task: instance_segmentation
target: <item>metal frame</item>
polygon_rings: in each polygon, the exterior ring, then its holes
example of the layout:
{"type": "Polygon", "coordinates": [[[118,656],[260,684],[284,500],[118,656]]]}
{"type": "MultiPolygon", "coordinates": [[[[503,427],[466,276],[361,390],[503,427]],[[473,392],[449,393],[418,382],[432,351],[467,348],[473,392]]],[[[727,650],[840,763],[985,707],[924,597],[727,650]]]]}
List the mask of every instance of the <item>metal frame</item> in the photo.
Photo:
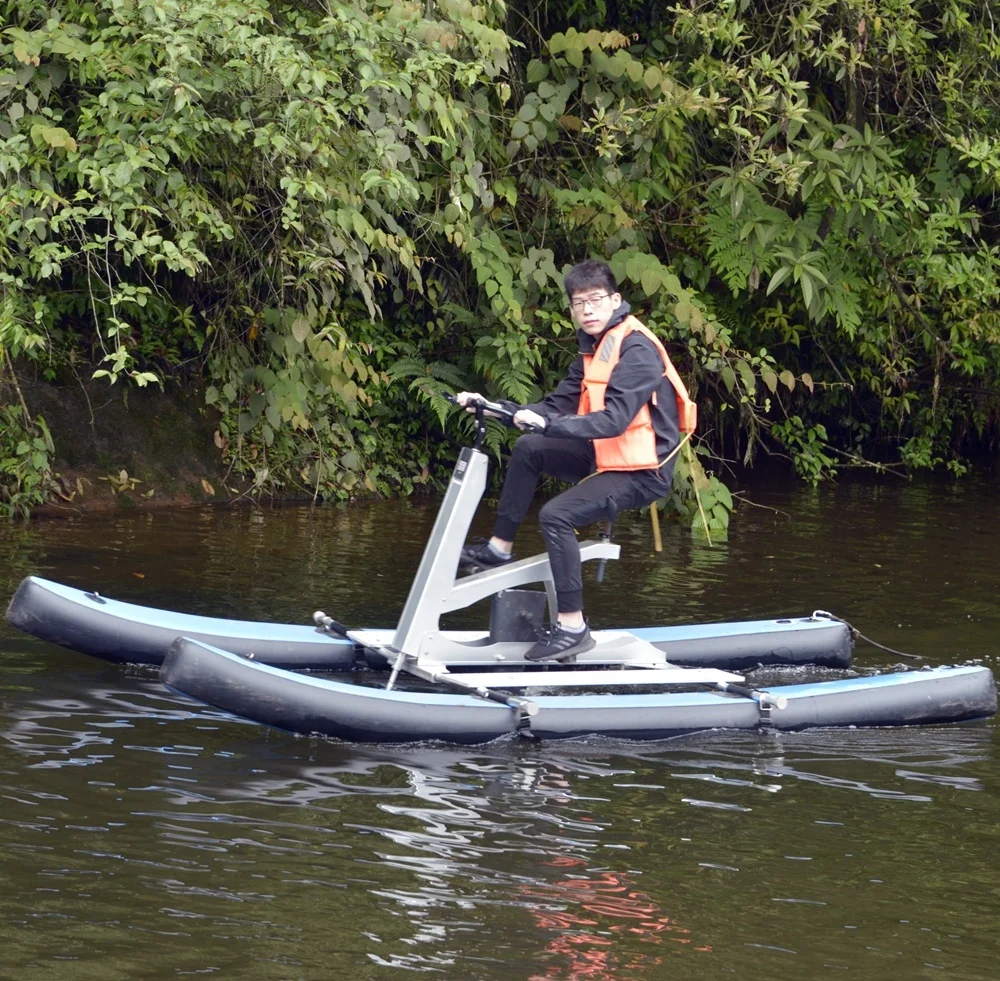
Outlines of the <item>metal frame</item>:
{"type": "MultiPolygon", "coordinates": [[[[532,646],[527,642],[490,642],[489,634],[460,640],[441,632],[440,615],[467,607],[500,591],[536,582],[544,583],[553,621],[557,614],[551,565],[544,553],[456,579],[461,551],[486,486],[489,457],[476,446],[462,449],[390,644],[366,630],[350,630],[347,635],[360,646],[383,653],[394,664],[388,687],[392,687],[400,669],[428,680],[443,680],[451,668],[495,668],[509,665],[514,672],[492,673],[490,687],[524,685],[525,652],[532,646]]],[[[684,674],[670,673],[670,683],[662,670],[671,667],[660,650],[650,643],[624,631],[594,631],[595,647],[572,660],[582,667],[617,665],[643,669],[644,684],[701,682],[699,670],[684,674]]],[[[618,559],[621,547],[604,539],[580,543],[582,561],[618,559]]],[[[557,672],[567,684],[575,684],[573,673],[560,665],[557,672]]],[[[594,682],[594,671],[580,671],[580,685],[594,682]]],[[[718,682],[716,671],[704,681],[718,682]]],[[[727,674],[726,681],[741,677],[727,674]]]]}
{"type": "MultiPolygon", "coordinates": [[[[391,642],[390,650],[423,665],[475,666],[508,661],[521,662],[530,643],[507,642],[489,643],[488,638],[462,643],[441,634],[440,615],[467,607],[500,591],[536,582],[544,583],[553,620],[556,615],[555,592],[550,562],[545,553],[456,579],[462,546],[487,484],[488,456],[475,446],[462,449],[391,642]]],[[[579,658],[593,664],[636,662],[650,667],[664,665],[664,656],[653,645],[620,631],[595,633],[596,647],[579,658]]],[[[580,546],[582,561],[618,559],[621,547],[608,541],[585,541],[580,546]]],[[[351,637],[367,647],[364,631],[354,631],[351,637]]]]}
{"type": "MultiPolygon", "coordinates": [[[[493,691],[498,688],[645,684],[650,685],[700,684],[730,690],[743,676],[713,669],[677,669],[656,646],[625,631],[594,631],[595,647],[570,659],[587,667],[616,666],[619,670],[567,670],[564,665],[532,664],[533,670],[517,670],[532,663],[524,659],[531,642],[491,642],[489,635],[460,640],[441,634],[440,615],[469,606],[502,590],[537,582],[544,584],[553,621],[557,615],[554,581],[548,557],[545,553],[456,579],[462,549],[473,518],[486,487],[488,458],[480,449],[485,431],[484,412],[509,413],[499,404],[481,402],[476,405],[477,436],[473,446],[462,449],[390,644],[373,631],[344,629],[344,634],[363,648],[376,651],[393,663],[386,689],[392,688],[401,670],[423,679],[508,705],[526,719],[538,711],[529,699],[493,691]],[[503,667],[507,661],[514,670],[484,674],[451,673],[451,668],[503,667]]],[[[580,543],[582,561],[618,559],[621,548],[605,539],[580,543]]]]}

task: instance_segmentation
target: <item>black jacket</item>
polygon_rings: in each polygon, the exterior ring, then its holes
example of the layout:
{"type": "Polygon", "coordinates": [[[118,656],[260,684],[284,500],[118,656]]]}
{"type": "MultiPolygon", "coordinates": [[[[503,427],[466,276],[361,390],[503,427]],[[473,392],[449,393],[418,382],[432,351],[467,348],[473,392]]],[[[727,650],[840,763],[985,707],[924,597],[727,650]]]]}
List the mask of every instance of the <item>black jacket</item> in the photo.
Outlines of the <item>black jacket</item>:
{"type": "Polygon", "coordinates": [[[604,332],[595,338],[578,329],[577,336],[581,355],[574,361],[567,375],[552,393],[547,395],[538,403],[526,406],[543,416],[548,421],[544,434],[551,437],[589,439],[614,437],[623,433],[644,404],[650,403],[653,393],[657,392],[657,405],[649,405],[656,440],[658,457],[662,461],[679,443],[678,415],[675,390],[663,373],[663,362],[655,346],[641,333],[634,331],[627,336],[621,345],[620,358],[612,372],[606,389],[604,411],[577,415],[584,372],[583,355],[596,351],[606,332],[623,321],[630,312],[630,305],[624,301],[611,317],[604,332]]]}

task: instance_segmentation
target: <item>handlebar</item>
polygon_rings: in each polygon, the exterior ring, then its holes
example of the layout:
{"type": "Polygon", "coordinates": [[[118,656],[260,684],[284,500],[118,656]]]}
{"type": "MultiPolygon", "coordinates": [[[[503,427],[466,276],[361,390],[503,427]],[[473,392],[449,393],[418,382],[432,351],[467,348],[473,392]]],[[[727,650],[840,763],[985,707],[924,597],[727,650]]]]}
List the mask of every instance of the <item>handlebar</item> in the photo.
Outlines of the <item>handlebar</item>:
{"type": "MultiPolygon", "coordinates": [[[[475,410],[478,427],[484,430],[486,413],[491,413],[500,423],[513,428],[523,428],[514,425],[513,416],[522,406],[512,409],[507,405],[481,398],[469,402],[465,407],[475,410]]],[[[532,425],[525,425],[522,430],[529,432],[542,432],[543,428],[532,425]]],[[[445,399],[452,404],[457,405],[459,404],[453,395],[444,395],[445,399]]]]}

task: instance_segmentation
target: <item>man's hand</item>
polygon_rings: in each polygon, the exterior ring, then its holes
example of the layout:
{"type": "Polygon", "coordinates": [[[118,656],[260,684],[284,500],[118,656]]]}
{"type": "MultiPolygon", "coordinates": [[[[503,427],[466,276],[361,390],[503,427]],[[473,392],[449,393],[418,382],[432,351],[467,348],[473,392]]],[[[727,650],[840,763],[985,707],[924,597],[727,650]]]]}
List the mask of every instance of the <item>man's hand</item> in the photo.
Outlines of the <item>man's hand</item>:
{"type": "MultiPolygon", "coordinates": [[[[472,413],[476,412],[476,403],[487,401],[481,394],[473,392],[459,392],[454,397],[455,401],[460,407],[464,407],[467,412],[472,413]]],[[[487,410],[483,412],[486,418],[501,418],[497,413],[487,410]]]]}
{"type": "Polygon", "coordinates": [[[538,413],[530,409],[521,409],[513,415],[513,422],[516,427],[520,429],[531,429],[537,432],[542,432],[546,428],[547,420],[538,413]]]}

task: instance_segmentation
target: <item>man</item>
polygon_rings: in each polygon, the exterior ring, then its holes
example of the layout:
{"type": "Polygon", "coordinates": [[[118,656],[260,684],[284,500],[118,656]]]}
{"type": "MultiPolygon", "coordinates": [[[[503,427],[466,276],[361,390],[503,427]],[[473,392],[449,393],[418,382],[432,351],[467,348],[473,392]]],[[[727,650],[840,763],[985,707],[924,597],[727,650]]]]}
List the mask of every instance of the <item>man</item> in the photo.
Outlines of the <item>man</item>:
{"type": "MultiPolygon", "coordinates": [[[[563,282],[578,331],[580,354],[559,386],[539,403],[521,408],[513,417],[516,427],[536,430],[516,440],[501,494],[493,534],[488,542],[463,548],[462,564],[481,569],[511,562],[513,541],[526,515],[542,473],[576,485],[544,504],[539,516],[557,594],[558,620],[524,656],[531,661],[570,657],[595,646],[583,613],[581,562],[575,529],[602,519],[613,520],[620,511],[645,505],[669,493],[681,425],[686,432],[694,429],[694,406],[660,342],[631,313],[608,264],[590,259],[571,268],[563,282]]],[[[476,393],[461,393],[455,398],[461,406],[479,397],[476,393]]]]}

